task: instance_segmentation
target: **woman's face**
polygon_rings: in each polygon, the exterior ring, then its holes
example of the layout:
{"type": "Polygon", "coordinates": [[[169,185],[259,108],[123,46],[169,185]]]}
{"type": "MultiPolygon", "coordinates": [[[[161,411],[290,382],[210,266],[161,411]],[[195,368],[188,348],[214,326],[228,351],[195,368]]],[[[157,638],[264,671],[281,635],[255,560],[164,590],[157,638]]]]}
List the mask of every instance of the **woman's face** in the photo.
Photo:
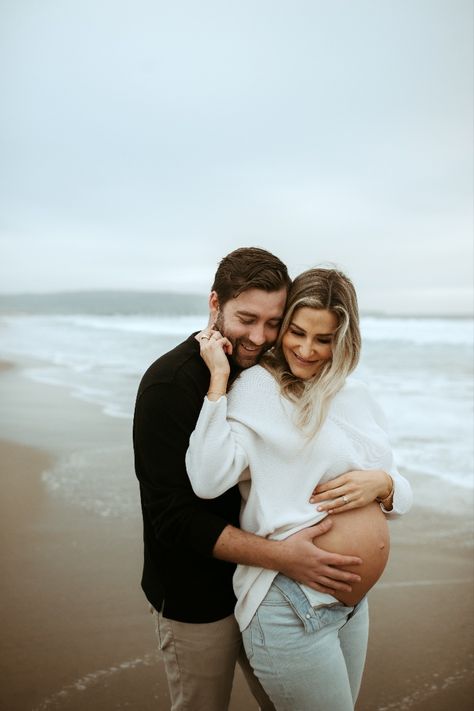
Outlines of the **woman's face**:
{"type": "Polygon", "coordinates": [[[294,376],[304,380],[311,378],[317,374],[324,363],[332,358],[332,348],[333,338],[338,326],[338,320],[335,314],[329,310],[306,307],[301,307],[294,312],[292,319],[282,339],[282,351],[291,371],[294,376]]]}

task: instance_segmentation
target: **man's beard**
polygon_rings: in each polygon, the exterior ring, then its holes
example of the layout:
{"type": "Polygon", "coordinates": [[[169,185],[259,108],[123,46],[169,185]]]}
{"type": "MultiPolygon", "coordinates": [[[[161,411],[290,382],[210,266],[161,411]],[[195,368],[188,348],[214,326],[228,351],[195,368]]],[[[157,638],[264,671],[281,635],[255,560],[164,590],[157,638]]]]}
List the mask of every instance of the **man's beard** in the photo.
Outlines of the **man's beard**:
{"type": "Polygon", "coordinates": [[[226,332],[225,322],[222,313],[219,314],[215,322],[215,328],[232,343],[232,353],[229,358],[233,364],[242,369],[248,368],[258,363],[264,352],[271,348],[271,343],[265,343],[259,347],[255,354],[245,351],[245,345],[255,349],[257,347],[247,338],[233,337],[226,332]]]}

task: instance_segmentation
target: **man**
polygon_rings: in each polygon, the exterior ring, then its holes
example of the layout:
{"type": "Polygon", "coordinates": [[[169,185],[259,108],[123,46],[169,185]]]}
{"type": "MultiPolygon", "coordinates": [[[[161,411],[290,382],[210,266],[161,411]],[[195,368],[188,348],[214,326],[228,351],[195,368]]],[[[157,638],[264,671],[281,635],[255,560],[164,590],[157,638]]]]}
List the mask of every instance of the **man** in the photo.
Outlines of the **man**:
{"type": "MultiPolygon", "coordinates": [[[[143,515],[145,556],[142,587],[157,616],[157,628],[168,680],[173,711],[225,711],[229,703],[235,664],[238,657],[253,693],[262,709],[273,708],[251,671],[242,652],[240,635],[233,613],[235,601],[232,586],[232,577],[236,563],[266,567],[325,592],[350,588],[349,583],[359,578],[341,568],[361,562],[356,558],[326,553],[313,545],[312,539],[329,529],[331,522],[326,520],[283,541],[269,541],[239,529],[240,494],[236,487],[213,500],[200,500],[193,492],[185,469],[185,454],[209,385],[209,371],[199,355],[199,345],[193,335],[157,360],[146,372],[139,387],[134,418],[134,440],[136,473],[139,480],[143,515]]],[[[277,338],[290,281],[285,265],[275,256],[259,248],[240,248],[220,261],[209,300],[210,322],[233,343],[231,365],[234,376],[242,369],[254,365],[277,338]]]]}

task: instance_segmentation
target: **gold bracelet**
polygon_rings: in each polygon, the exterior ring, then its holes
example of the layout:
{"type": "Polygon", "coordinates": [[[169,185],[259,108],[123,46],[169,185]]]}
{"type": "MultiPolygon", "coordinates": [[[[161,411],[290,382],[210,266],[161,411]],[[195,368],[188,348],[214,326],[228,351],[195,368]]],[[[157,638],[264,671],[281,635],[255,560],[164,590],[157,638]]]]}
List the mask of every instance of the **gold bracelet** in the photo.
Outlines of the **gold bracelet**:
{"type": "Polygon", "coordinates": [[[384,507],[386,502],[393,496],[394,492],[393,479],[392,482],[392,487],[388,495],[385,497],[384,498],[378,497],[376,499],[377,502],[382,504],[384,507]]]}
{"type": "Polygon", "coordinates": [[[382,499],[379,497],[375,498],[377,502],[382,504],[385,508],[385,502],[387,502],[393,495],[394,491],[393,487],[388,496],[383,499],[382,499]]]}
{"type": "Polygon", "coordinates": [[[385,502],[389,500],[393,495],[394,491],[394,484],[393,479],[388,472],[383,472],[389,477],[391,485],[391,488],[388,495],[382,498],[383,497],[376,497],[376,501],[384,506],[385,506],[385,502]]]}

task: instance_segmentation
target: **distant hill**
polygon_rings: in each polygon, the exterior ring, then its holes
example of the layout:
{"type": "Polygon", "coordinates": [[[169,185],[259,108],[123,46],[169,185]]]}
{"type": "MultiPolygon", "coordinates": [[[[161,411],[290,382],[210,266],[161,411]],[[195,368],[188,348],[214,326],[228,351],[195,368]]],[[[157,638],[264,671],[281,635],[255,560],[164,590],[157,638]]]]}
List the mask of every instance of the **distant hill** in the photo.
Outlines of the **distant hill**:
{"type": "Polygon", "coordinates": [[[79,291],[77,292],[66,292],[31,294],[0,294],[0,313],[7,314],[17,314],[21,313],[34,314],[86,314],[108,315],[119,314],[123,315],[144,314],[155,315],[175,314],[179,315],[194,314],[201,314],[207,312],[207,295],[199,294],[183,294],[167,292],[105,291],[79,291]]]}

